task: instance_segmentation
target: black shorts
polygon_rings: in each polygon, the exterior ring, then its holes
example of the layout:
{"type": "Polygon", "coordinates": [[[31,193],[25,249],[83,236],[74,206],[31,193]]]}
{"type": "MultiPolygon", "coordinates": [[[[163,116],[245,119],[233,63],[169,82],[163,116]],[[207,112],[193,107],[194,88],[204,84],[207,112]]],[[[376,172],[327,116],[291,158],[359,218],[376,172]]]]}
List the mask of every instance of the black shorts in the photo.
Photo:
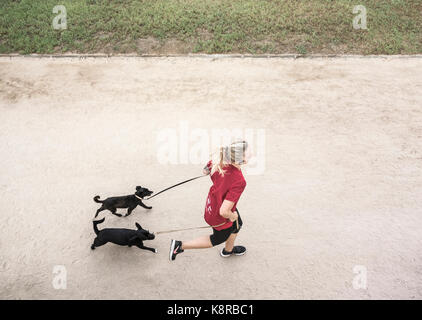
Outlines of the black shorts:
{"type": "Polygon", "coordinates": [[[231,227],[225,229],[219,230],[217,230],[213,228],[213,233],[210,237],[211,242],[213,246],[216,246],[224,242],[229,238],[232,233],[238,233],[242,227],[243,223],[238,210],[236,207],[236,211],[238,215],[238,219],[239,229],[237,229],[237,225],[235,220],[231,227]]]}

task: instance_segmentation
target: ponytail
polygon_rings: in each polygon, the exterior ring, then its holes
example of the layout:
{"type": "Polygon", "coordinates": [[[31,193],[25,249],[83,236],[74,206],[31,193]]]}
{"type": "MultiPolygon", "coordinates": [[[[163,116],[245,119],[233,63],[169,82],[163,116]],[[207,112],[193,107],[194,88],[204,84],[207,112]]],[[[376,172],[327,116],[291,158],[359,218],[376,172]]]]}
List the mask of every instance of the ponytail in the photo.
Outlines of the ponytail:
{"type": "Polygon", "coordinates": [[[229,146],[221,146],[217,152],[212,155],[212,162],[211,175],[217,171],[224,177],[225,172],[223,168],[228,165],[235,164],[239,165],[244,162],[243,158],[248,145],[247,141],[237,141],[239,142],[234,142],[229,146]]]}
{"type": "Polygon", "coordinates": [[[224,156],[226,147],[222,146],[221,146],[218,151],[218,153],[214,154],[212,161],[211,176],[214,172],[218,171],[223,177],[225,172],[223,169],[224,165],[225,167],[224,160],[224,156]]]}

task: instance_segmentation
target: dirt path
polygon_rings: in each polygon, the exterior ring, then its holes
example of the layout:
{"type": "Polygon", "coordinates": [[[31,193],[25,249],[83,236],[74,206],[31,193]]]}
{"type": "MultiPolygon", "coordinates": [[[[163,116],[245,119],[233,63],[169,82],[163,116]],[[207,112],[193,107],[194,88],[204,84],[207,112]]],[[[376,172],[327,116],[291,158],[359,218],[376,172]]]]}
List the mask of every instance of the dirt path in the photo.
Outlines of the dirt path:
{"type": "MultiPolygon", "coordinates": [[[[28,298],[209,299],[351,298],[356,299],[422,298],[422,59],[248,59],[167,58],[57,59],[0,58],[0,142],[1,168],[0,299],[28,298]],[[171,237],[186,239],[209,233],[203,230],[158,236],[150,245],[158,248],[158,254],[110,245],[91,251],[90,246],[94,237],[91,221],[98,206],[92,199],[97,194],[103,197],[133,193],[135,185],[146,186],[156,191],[200,173],[202,164],[185,163],[186,150],[178,153],[174,164],[163,164],[158,161],[159,145],[156,138],[171,128],[179,147],[183,145],[183,130],[208,134],[215,128],[238,128],[251,131],[258,142],[258,132],[265,132],[265,170],[246,176],[248,185],[238,205],[245,225],[237,240],[249,249],[245,256],[222,259],[218,248],[186,252],[171,263],[167,259],[171,237]],[[66,268],[67,288],[63,290],[53,288],[54,268],[57,264],[66,268]],[[353,283],[363,284],[366,269],[367,289],[353,289],[353,283]]],[[[139,206],[130,217],[122,219],[105,212],[106,221],[101,227],[133,227],[137,220],[144,228],[154,231],[203,225],[203,209],[210,182],[205,177],[156,197],[149,202],[153,207],[149,212],[139,206]]]]}

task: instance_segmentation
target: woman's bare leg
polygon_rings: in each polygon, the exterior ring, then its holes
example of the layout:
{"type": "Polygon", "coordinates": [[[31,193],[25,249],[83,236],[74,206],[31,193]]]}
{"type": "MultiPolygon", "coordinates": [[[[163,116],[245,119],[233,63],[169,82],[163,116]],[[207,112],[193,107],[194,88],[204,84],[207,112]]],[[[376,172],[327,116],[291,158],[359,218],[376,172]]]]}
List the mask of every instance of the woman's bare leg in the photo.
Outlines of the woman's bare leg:
{"type": "Polygon", "coordinates": [[[227,252],[231,252],[233,249],[235,240],[237,236],[237,233],[232,233],[228,239],[226,240],[225,245],[225,251],[227,252]]]}
{"type": "Polygon", "coordinates": [[[188,249],[193,249],[210,248],[213,246],[212,245],[209,234],[208,236],[203,236],[190,241],[182,242],[182,248],[183,250],[188,249]]]}

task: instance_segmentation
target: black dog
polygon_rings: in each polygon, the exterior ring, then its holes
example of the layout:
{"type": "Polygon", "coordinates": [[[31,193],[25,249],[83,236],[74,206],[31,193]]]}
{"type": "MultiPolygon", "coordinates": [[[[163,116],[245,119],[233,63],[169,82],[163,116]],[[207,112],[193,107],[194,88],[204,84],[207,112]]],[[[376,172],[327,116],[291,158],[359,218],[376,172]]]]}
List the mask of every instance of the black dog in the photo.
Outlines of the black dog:
{"type": "Polygon", "coordinates": [[[124,246],[136,246],[141,249],[148,250],[155,253],[158,251],[156,249],[147,247],[143,245],[143,240],[151,240],[155,239],[155,235],[150,233],[148,230],[144,230],[137,222],[136,224],[137,230],[126,229],[120,228],[107,228],[102,230],[98,230],[97,225],[104,222],[105,218],[101,219],[102,220],[93,221],[93,227],[95,232],[97,236],[94,241],[91,247],[92,250],[109,242],[119,245],[124,246]]]}
{"type": "Polygon", "coordinates": [[[96,211],[95,217],[97,217],[99,213],[104,210],[109,210],[115,215],[121,217],[121,214],[116,213],[116,208],[128,208],[126,216],[130,215],[133,210],[139,205],[147,209],[151,209],[151,206],[147,206],[143,204],[142,200],[145,196],[149,196],[154,192],[142,187],[137,185],[135,195],[122,196],[118,197],[110,197],[104,200],[99,200],[100,196],[95,196],[94,201],[98,203],[102,203],[102,206],[96,211]]]}

